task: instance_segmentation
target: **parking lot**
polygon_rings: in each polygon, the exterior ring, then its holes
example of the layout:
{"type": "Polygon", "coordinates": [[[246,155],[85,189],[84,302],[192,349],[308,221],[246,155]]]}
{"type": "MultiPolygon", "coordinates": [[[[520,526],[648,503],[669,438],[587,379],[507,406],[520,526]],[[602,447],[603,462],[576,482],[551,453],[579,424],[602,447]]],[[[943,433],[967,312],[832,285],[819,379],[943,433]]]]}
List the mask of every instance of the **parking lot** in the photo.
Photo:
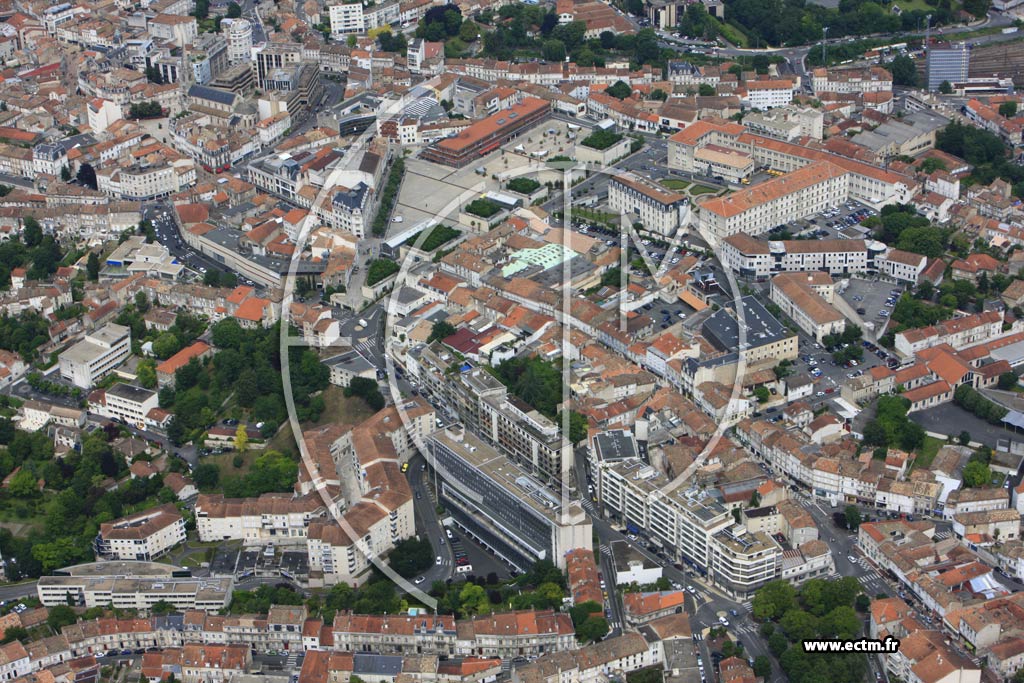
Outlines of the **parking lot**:
{"type": "Polygon", "coordinates": [[[840,205],[829,211],[804,219],[793,221],[790,225],[790,230],[793,234],[821,239],[861,239],[868,233],[867,229],[860,227],[860,222],[878,212],[857,202],[851,201],[844,205],[840,205]]]}
{"type": "Polygon", "coordinates": [[[899,297],[903,292],[903,287],[897,284],[875,280],[850,279],[849,285],[842,294],[844,299],[868,325],[867,333],[869,337],[884,328],[892,312],[899,297]]]}

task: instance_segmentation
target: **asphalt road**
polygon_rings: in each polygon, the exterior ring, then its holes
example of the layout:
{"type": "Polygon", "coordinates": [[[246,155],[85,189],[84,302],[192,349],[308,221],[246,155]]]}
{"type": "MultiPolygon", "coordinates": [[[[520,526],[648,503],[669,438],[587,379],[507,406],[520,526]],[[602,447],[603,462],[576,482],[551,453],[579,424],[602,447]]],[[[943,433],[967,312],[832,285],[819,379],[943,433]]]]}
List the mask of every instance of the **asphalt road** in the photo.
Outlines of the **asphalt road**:
{"type": "Polygon", "coordinates": [[[450,545],[445,538],[445,532],[436,512],[436,503],[427,484],[426,462],[421,454],[417,454],[409,460],[409,466],[406,475],[414,495],[414,510],[417,532],[431,544],[433,555],[441,557],[441,564],[432,566],[421,575],[424,579],[422,586],[428,589],[435,580],[443,581],[453,576],[455,561],[450,545]]]}

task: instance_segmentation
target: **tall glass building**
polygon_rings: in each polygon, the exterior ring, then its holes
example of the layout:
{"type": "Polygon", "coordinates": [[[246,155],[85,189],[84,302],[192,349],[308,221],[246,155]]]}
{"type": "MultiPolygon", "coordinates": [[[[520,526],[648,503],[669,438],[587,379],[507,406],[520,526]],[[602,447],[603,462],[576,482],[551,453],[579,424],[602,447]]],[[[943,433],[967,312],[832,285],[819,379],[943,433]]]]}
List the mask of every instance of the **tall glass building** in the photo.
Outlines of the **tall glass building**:
{"type": "Polygon", "coordinates": [[[971,48],[969,44],[962,42],[958,43],[934,45],[927,50],[927,80],[928,90],[933,92],[938,90],[942,82],[947,81],[951,84],[966,82],[968,78],[971,48]]]}

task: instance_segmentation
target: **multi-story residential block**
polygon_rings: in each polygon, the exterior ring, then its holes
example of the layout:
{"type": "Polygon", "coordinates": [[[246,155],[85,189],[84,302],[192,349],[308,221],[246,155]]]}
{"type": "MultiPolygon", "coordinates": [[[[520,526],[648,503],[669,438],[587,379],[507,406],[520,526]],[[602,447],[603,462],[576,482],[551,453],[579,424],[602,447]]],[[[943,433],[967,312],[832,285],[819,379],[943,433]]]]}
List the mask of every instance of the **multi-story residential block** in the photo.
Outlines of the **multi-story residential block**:
{"type": "Polygon", "coordinates": [[[633,174],[619,174],[611,177],[608,186],[608,203],[611,210],[619,212],[633,223],[640,222],[645,229],[670,237],[680,225],[685,223],[685,218],[689,211],[689,201],[678,193],[668,191],[643,181],[633,174]]]}
{"type": "Polygon", "coordinates": [[[86,335],[84,339],[59,355],[59,364],[61,377],[84,389],[88,389],[131,355],[131,337],[129,328],[111,323],[101,328],[86,335]]]}
{"type": "MultiPolygon", "coordinates": [[[[955,349],[963,349],[1004,335],[1003,328],[1003,315],[996,311],[987,311],[982,313],[968,315],[921,328],[914,328],[898,332],[895,337],[895,348],[900,354],[909,357],[922,350],[947,343],[955,349]]],[[[1006,334],[1017,332],[1024,327],[1020,321],[1014,321],[1006,334]]]]}
{"type": "Polygon", "coordinates": [[[571,461],[558,427],[553,421],[508,394],[507,388],[483,368],[469,368],[454,378],[446,371],[455,358],[446,348],[438,343],[416,351],[409,356],[408,368],[411,375],[418,377],[426,393],[439,398],[453,408],[459,419],[478,437],[499,449],[501,453],[532,474],[544,480],[562,481],[571,461]]]}
{"type": "Polygon", "coordinates": [[[107,559],[147,561],[158,558],[185,540],[186,536],[184,519],[172,502],[110,522],[101,523],[99,533],[95,539],[94,546],[97,556],[107,559]]]}
{"type": "Polygon", "coordinates": [[[740,89],[744,92],[743,99],[744,103],[751,109],[766,110],[791,105],[793,98],[794,89],[800,86],[792,80],[776,79],[774,80],[761,80],[749,81],[742,85],[740,89]]]}
{"type": "Polygon", "coordinates": [[[126,424],[134,426],[139,429],[145,429],[148,425],[150,411],[159,407],[158,392],[134,385],[123,383],[117,383],[104,390],[97,390],[97,396],[90,396],[90,403],[93,410],[99,414],[116,419],[126,424]]]}
{"type": "Polygon", "coordinates": [[[896,280],[916,284],[927,266],[928,258],[922,255],[897,249],[890,249],[878,261],[878,268],[880,273],[896,280]]]}
{"type": "Polygon", "coordinates": [[[758,240],[745,233],[737,233],[722,240],[722,263],[743,277],[763,279],[778,273],[793,272],[822,271],[834,276],[844,276],[859,273],[869,274],[877,272],[882,257],[887,251],[885,244],[871,240],[826,239],[822,240],[758,240]]]}
{"type": "Polygon", "coordinates": [[[186,578],[187,570],[160,563],[129,561],[117,561],[86,564],[64,568],[60,576],[42,576],[37,583],[37,595],[44,606],[72,604],[87,607],[114,607],[122,609],[150,610],[157,602],[168,602],[178,609],[196,609],[215,613],[230,604],[233,582],[232,578],[186,578]]]}
{"type": "Polygon", "coordinates": [[[812,336],[821,344],[826,335],[841,333],[845,328],[845,319],[831,304],[833,285],[832,279],[828,274],[819,272],[783,273],[775,276],[771,282],[770,297],[803,331],[812,336]]]}
{"type": "Polygon", "coordinates": [[[247,64],[252,61],[252,51],[253,43],[251,22],[243,18],[224,18],[221,22],[221,27],[227,43],[227,60],[230,65],[247,64]]]}
{"type": "Polygon", "coordinates": [[[633,524],[661,543],[673,558],[691,565],[718,585],[736,596],[750,595],[760,585],[779,577],[781,570],[782,550],[764,531],[750,532],[736,524],[730,511],[717,499],[703,491],[666,488],[668,481],[663,474],[636,458],[601,461],[598,465],[598,497],[611,515],[626,524],[633,524]]]}
{"type": "Polygon", "coordinates": [[[892,74],[886,69],[878,67],[830,69],[821,67],[813,70],[811,77],[811,87],[815,94],[826,92],[851,94],[858,93],[892,92],[892,74]]]}
{"type": "Polygon", "coordinates": [[[318,495],[308,495],[297,497],[287,494],[268,493],[252,499],[227,499],[221,494],[204,494],[199,496],[195,504],[196,526],[200,541],[205,542],[238,539],[249,545],[258,545],[270,542],[286,545],[304,544],[311,521],[325,515],[326,509],[318,495]]]}
{"type": "Polygon", "coordinates": [[[761,234],[794,220],[815,214],[846,201],[849,195],[849,174],[843,169],[826,161],[816,162],[785,175],[722,197],[718,197],[700,202],[699,225],[703,233],[719,240],[739,232],[755,235],[761,234]]]}

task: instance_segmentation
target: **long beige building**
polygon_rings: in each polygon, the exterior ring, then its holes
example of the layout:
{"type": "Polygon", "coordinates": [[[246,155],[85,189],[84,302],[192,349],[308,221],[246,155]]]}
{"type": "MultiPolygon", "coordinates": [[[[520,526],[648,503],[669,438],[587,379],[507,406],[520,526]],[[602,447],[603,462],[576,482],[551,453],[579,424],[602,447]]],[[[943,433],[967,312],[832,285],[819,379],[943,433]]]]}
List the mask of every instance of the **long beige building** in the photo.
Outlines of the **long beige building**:
{"type": "Polygon", "coordinates": [[[632,174],[625,173],[610,177],[608,185],[608,202],[611,209],[620,213],[631,222],[639,222],[648,230],[667,236],[672,235],[681,224],[689,211],[688,201],[681,195],[653,185],[644,181],[632,174]]]}
{"type": "Polygon", "coordinates": [[[756,236],[800,218],[817,213],[847,201],[849,194],[849,174],[843,169],[827,161],[818,161],[780,177],[728,195],[703,201],[699,206],[699,225],[703,235],[721,239],[740,232],[756,236]]]}
{"type": "Polygon", "coordinates": [[[783,273],[775,276],[771,282],[770,297],[803,331],[812,336],[820,343],[826,335],[841,333],[845,328],[845,318],[831,305],[834,289],[832,278],[826,273],[816,271],[803,273],[783,273]]]}

